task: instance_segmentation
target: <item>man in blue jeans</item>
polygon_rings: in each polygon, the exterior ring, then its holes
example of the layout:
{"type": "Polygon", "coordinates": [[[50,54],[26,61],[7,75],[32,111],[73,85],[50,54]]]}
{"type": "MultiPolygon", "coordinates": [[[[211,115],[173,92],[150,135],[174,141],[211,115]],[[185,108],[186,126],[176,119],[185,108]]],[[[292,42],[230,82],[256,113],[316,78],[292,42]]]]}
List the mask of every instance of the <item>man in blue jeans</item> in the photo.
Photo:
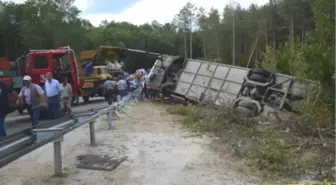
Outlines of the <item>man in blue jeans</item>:
{"type": "Polygon", "coordinates": [[[4,127],[4,123],[8,108],[9,108],[8,104],[9,104],[8,98],[8,94],[12,92],[12,89],[10,88],[4,83],[0,81],[0,137],[2,137],[6,136],[5,128],[4,127]]]}
{"type": "Polygon", "coordinates": [[[54,79],[53,78],[51,73],[49,71],[46,75],[47,80],[45,82],[45,91],[47,98],[48,107],[49,117],[55,119],[59,117],[60,109],[60,94],[61,86],[58,80],[54,79]]]}
{"type": "Polygon", "coordinates": [[[117,83],[118,88],[119,92],[120,98],[123,98],[126,94],[127,87],[127,83],[125,79],[121,78],[120,78],[117,83]]]}
{"type": "Polygon", "coordinates": [[[45,94],[41,87],[38,85],[31,82],[31,77],[27,75],[23,77],[23,80],[25,85],[21,90],[19,96],[19,101],[21,105],[25,104],[31,117],[33,127],[39,124],[41,106],[43,106],[47,107],[45,94]]]}

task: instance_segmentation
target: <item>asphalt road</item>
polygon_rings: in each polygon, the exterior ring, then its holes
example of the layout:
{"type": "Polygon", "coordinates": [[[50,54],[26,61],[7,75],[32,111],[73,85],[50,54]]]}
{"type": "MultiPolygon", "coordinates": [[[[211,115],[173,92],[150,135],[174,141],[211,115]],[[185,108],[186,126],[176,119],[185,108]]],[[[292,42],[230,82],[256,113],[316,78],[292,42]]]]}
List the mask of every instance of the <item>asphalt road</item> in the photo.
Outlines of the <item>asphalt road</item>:
{"type": "MultiPolygon", "coordinates": [[[[22,130],[30,128],[32,125],[30,118],[30,117],[26,111],[22,114],[17,113],[19,112],[14,112],[6,116],[5,123],[5,127],[7,135],[9,135],[22,131],[22,130]]],[[[94,97],[96,98],[91,98],[89,103],[85,104],[81,101],[80,100],[79,105],[77,105],[72,108],[73,112],[73,114],[77,114],[85,112],[88,110],[98,108],[105,106],[107,106],[107,102],[103,98],[99,97],[94,97]]],[[[51,121],[58,121],[62,122],[68,119],[70,119],[69,118],[65,116],[57,120],[49,120],[45,119],[40,121],[40,125],[51,121]]]]}

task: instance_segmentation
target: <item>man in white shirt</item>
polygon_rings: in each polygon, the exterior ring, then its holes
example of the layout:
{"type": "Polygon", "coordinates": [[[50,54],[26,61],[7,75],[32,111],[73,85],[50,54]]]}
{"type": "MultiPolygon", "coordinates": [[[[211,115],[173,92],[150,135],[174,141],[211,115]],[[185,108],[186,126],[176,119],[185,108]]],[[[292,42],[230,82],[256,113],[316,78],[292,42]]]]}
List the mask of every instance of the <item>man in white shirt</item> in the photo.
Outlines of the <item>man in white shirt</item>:
{"type": "Polygon", "coordinates": [[[41,106],[47,107],[46,99],[45,94],[41,87],[39,85],[32,83],[31,78],[30,76],[26,75],[23,79],[25,85],[21,90],[19,94],[19,103],[22,105],[26,105],[32,121],[32,125],[35,126],[39,124],[41,106]]]}
{"type": "Polygon", "coordinates": [[[108,105],[111,105],[115,98],[117,89],[117,85],[115,80],[113,79],[112,81],[109,76],[104,83],[104,90],[105,98],[107,99],[108,103],[108,105]]]}
{"type": "Polygon", "coordinates": [[[48,106],[48,112],[50,117],[55,119],[59,117],[60,107],[60,95],[59,97],[61,86],[58,80],[54,79],[53,78],[51,73],[49,71],[46,75],[47,80],[45,82],[45,90],[47,98],[48,106]]]}
{"type": "Polygon", "coordinates": [[[125,79],[121,78],[120,78],[117,83],[118,88],[119,92],[120,98],[123,98],[126,94],[127,87],[127,83],[125,79]]]}

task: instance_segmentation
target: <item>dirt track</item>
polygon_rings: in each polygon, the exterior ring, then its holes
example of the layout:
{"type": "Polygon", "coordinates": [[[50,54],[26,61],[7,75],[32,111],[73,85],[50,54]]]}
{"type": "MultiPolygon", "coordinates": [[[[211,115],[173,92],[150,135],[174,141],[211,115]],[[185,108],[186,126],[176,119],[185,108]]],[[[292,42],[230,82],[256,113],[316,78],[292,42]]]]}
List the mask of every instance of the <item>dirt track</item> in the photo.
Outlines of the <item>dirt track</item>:
{"type": "Polygon", "coordinates": [[[66,136],[62,146],[63,160],[63,168],[67,175],[62,178],[53,177],[53,146],[50,144],[31,153],[25,156],[4,168],[0,169],[0,185],[40,185],[44,184],[53,185],[112,185],[110,184],[130,185],[203,185],[207,184],[216,185],[260,184],[256,178],[246,176],[233,169],[228,159],[210,149],[209,144],[212,139],[205,137],[198,137],[183,130],[178,122],[177,117],[173,115],[167,115],[164,107],[150,103],[141,102],[127,112],[133,119],[125,116],[116,123],[116,130],[107,130],[106,117],[100,118],[96,127],[97,147],[89,147],[89,131],[87,126],[77,129],[66,136]],[[76,156],[82,154],[105,154],[117,156],[128,156],[128,160],[124,161],[115,171],[99,171],[85,170],[76,168],[76,156]]]}

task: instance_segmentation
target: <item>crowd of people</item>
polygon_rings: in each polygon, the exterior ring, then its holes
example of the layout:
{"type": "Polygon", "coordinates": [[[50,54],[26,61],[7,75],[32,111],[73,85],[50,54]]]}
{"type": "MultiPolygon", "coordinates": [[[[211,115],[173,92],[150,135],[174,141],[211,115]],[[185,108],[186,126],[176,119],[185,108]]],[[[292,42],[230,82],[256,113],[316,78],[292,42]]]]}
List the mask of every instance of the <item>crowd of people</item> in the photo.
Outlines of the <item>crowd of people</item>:
{"type": "MultiPolygon", "coordinates": [[[[8,96],[9,93],[13,93],[18,99],[17,103],[21,106],[23,106],[27,109],[31,119],[33,127],[39,125],[41,109],[44,107],[47,111],[49,117],[55,119],[60,117],[61,107],[65,114],[71,115],[72,113],[71,103],[72,99],[72,88],[65,77],[61,83],[58,80],[54,79],[52,73],[48,72],[46,75],[46,79],[44,83],[44,89],[39,85],[32,82],[32,78],[29,76],[23,76],[24,87],[23,85],[18,95],[4,83],[0,81],[0,137],[6,136],[4,124],[5,118],[9,107],[8,96]]],[[[148,71],[144,70],[139,70],[133,75],[118,76],[111,78],[107,78],[104,84],[104,94],[109,106],[115,101],[118,101],[130,92],[139,87],[142,87],[142,91],[139,99],[149,98],[148,90],[146,82],[147,81],[148,71]]]]}

